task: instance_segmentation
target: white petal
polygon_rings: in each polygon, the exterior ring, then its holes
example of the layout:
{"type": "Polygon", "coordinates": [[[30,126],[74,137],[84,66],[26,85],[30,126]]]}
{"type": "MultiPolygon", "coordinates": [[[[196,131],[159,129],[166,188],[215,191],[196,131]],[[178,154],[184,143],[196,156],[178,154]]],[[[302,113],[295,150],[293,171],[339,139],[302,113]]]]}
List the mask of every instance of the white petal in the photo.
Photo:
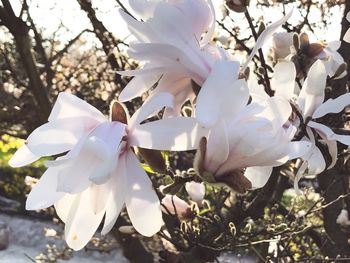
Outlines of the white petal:
{"type": "Polygon", "coordinates": [[[264,45],[267,40],[271,38],[274,32],[290,18],[293,12],[293,8],[286,16],[279,20],[273,23],[266,28],[260,35],[256,42],[252,51],[245,64],[243,65],[242,70],[243,71],[245,70],[248,64],[254,56],[259,49],[264,45]]]}
{"type": "Polygon", "coordinates": [[[32,189],[27,198],[26,205],[26,210],[34,210],[43,209],[48,207],[52,205],[65,195],[56,191],[57,189],[58,175],[61,169],[57,168],[48,168],[42,176],[38,182],[32,189]]]}
{"type": "Polygon", "coordinates": [[[205,157],[205,161],[204,165],[206,170],[215,173],[221,164],[227,160],[229,153],[229,145],[227,133],[227,129],[225,123],[221,123],[216,125],[210,130],[209,135],[207,141],[207,147],[205,157]]]}
{"type": "Polygon", "coordinates": [[[116,164],[117,154],[118,156],[119,145],[124,134],[125,125],[118,122],[107,122],[100,125],[91,133],[89,137],[84,143],[78,155],[75,157],[62,164],[64,168],[59,176],[58,186],[58,190],[68,193],[76,193],[80,192],[90,185],[91,181],[100,184],[107,181],[116,164]]]}
{"type": "Polygon", "coordinates": [[[197,97],[196,108],[196,117],[201,124],[207,127],[214,125],[225,111],[228,105],[231,105],[230,113],[233,114],[241,109],[245,105],[247,104],[249,97],[249,91],[246,86],[238,85],[242,82],[237,82],[239,63],[235,61],[217,61],[214,65],[210,75],[204,83],[197,97]]]}
{"type": "Polygon", "coordinates": [[[324,65],[321,60],[316,60],[309,70],[308,75],[304,83],[297,102],[303,113],[304,117],[312,116],[314,112],[323,102],[324,98],[327,75],[324,65]]]}
{"type": "Polygon", "coordinates": [[[213,5],[212,0],[207,0],[208,3],[212,14],[212,21],[207,33],[206,33],[204,37],[201,41],[201,45],[203,46],[209,43],[210,42],[215,30],[216,19],[215,10],[214,6],[213,5]]]}
{"type": "Polygon", "coordinates": [[[172,108],[174,105],[173,103],[174,99],[173,95],[169,93],[165,92],[158,92],[148,98],[143,104],[133,115],[130,120],[129,128],[130,130],[132,129],[143,121],[156,113],[157,113],[164,107],[168,107],[172,108]]]}
{"type": "Polygon", "coordinates": [[[320,173],[325,170],[326,166],[326,164],[322,153],[317,146],[314,146],[307,159],[308,165],[308,174],[311,175],[316,175],[320,173]]]}
{"type": "Polygon", "coordinates": [[[343,110],[346,106],[350,105],[350,93],[346,93],[348,94],[344,94],[335,99],[329,99],[317,108],[312,116],[313,119],[319,118],[329,113],[337,113],[343,110]]]}
{"type": "Polygon", "coordinates": [[[27,145],[30,151],[34,154],[38,156],[46,156],[53,155],[65,152],[71,150],[73,147],[79,140],[82,137],[87,133],[97,124],[94,120],[83,117],[79,118],[71,118],[59,119],[55,121],[47,123],[39,127],[33,131],[30,135],[27,140],[27,145]],[[88,126],[91,126],[90,130],[88,126]]]}
{"type": "Polygon", "coordinates": [[[154,190],[151,181],[148,176],[140,165],[140,164],[133,152],[129,150],[126,157],[127,179],[126,206],[128,214],[133,225],[139,233],[145,236],[151,236],[160,230],[162,223],[162,216],[159,199],[154,190]]]}
{"type": "Polygon", "coordinates": [[[102,236],[106,234],[111,230],[115,223],[120,213],[124,206],[125,198],[127,189],[126,188],[126,169],[125,165],[126,165],[124,156],[121,156],[117,168],[113,174],[111,178],[109,183],[112,187],[112,191],[109,197],[106,207],[106,214],[103,228],[101,232],[102,236]]]}
{"type": "Polygon", "coordinates": [[[64,118],[83,117],[88,117],[96,120],[102,122],[106,120],[103,114],[94,107],[81,99],[69,93],[65,92],[60,92],[48,119],[49,122],[64,118]]]}
{"type": "Polygon", "coordinates": [[[192,200],[198,203],[202,202],[203,198],[204,200],[205,192],[205,186],[203,182],[201,183],[200,183],[192,181],[191,182],[187,182],[185,185],[185,188],[191,199],[192,200]]]}
{"type": "Polygon", "coordinates": [[[122,102],[128,101],[136,97],[140,96],[145,92],[148,90],[159,80],[160,76],[156,75],[147,75],[145,76],[137,76],[132,79],[122,91],[119,96],[119,100],[122,102]]]}
{"type": "Polygon", "coordinates": [[[268,166],[268,167],[257,166],[255,167],[248,167],[245,171],[244,175],[252,184],[252,188],[260,188],[264,186],[267,182],[270,176],[272,171],[272,167],[268,166]]]}
{"type": "Polygon", "coordinates": [[[111,185],[107,183],[105,184],[100,185],[92,184],[90,187],[90,204],[94,214],[97,214],[101,212],[104,212],[111,192],[111,185]]]}
{"type": "Polygon", "coordinates": [[[298,141],[293,141],[288,144],[288,156],[289,160],[292,160],[303,156],[310,151],[311,147],[312,147],[312,143],[307,141],[302,141],[296,142],[298,141]]]}
{"type": "Polygon", "coordinates": [[[350,29],[348,29],[345,34],[343,38],[344,41],[348,43],[350,43],[350,29]]]}
{"type": "Polygon", "coordinates": [[[26,144],[24,144],[19,148],[11,158],[9,161],[9,165],[14,168],[21,167],[29,164],[33,162],[34,162],[40,158],[33,154],[29,149],[26,144]]]}
{"type": "Polygon", "coordinates": [[[322,137],[327,139],[328,140],[335,140],[341,143],[346,145],[350,145],[350,136],[344,135],[335,134],[330,128],[324,125],[311,121],[308,124],[308,126],[317,130],[317,131],[321,136],[322,137]]]}
{"type": "Polygon", "coordinates": [[[200,127],[195,118],[189,118],[180,117],[174,118],[164,119],[143,124],[135,128],[129,135],[129,143],[130,145],[144,148],[162,150],[168,150],[177,151],[192,150],[197,148],[200,138],[207,135],[207,130],[200,127]]]}
{"type": "Polygon", "coordinates": [[[281,96],[289,100],[293,97],[294,93],[295,84],[296,70],[293,62],[287,61],[282,61],[284,62],[279,62],[274,68],[274,74],[272,79],[271,80],[271,85],[272,87],[275,91],[275,96],[281,96]]]}
{"type": "Polygon", "coordinates": [[[104,210],[97,214],[96,215],[91,207],[90,196],[91,193],[89,188],[82,192],[74,201],[69,213],[65,227],[65,238],[67,243],[69,247],[76,251],[81,249],[87,244],[94,234],[99,226],[104,215],[104,210]]]}
{"type": "Polygon", "coordinates": [[[79,198],[79,195],[64,194],[64,196],[55,203],[54,206],[57,214],[60,219],[65,223],[67,222],[70,210],[76,198],[79,198]]]}

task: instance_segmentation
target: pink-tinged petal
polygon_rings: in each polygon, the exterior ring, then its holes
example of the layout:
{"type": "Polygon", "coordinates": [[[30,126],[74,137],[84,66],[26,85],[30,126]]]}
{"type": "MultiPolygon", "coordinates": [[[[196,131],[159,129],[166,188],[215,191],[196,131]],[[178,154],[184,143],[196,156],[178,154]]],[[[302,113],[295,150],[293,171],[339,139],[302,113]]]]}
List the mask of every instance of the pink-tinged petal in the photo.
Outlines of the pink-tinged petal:
{"type": "Polygon", "coordinates": [[[141,234],[145,236],[151,236],[160,230],[162,223],[162,216],[159,199],[153,188],[152,183],[148,176],[143,169],[133,152],[130,150],[126,153],[127,183],[126,201],[125,201],[128,214],[135,229],[141,234]]]}
{"type": "Polygon", "coordinates": [[[243,65],[242,70],[243,72],[245,70],[248,64],[254,56],[259,49],[265,44],[267,40],[271,38],[275,31],[282,25],[292,16],[293,10],[293,8],[286,16],[279,20],[273,23],[266,28],[260,35],[256,42],[252,51],[245,64],[243,65]]]}
{"type": "Polygon", "coordinates": [[[319,174],[326,169],[326,164],[322,153],[317,146],[313,145],[312,149],[307,157],[308,167],[308,174],[311,175],[315,175],[319,174]]]}
{"type": "Polygon", "coordinates": [[[11,158],[9,161],[9,165],[14,168],[21,167],[29,164],[33,162],[34,162],[40,158],[32,153],[29,149],[25,143],[24,145],[19,148],[11,158]]]}
{"type": "Polygon", "coordinates": [[[306,117],[312,116],[315,110],[323,103],[327,76],[326,70],[321,60],[316,60],[309,70],[308,75],[304,83],[297,102],[299,106],[303,113],[303,116],[306,117]]]}
{"type": "Polygon", "coordinates": [[[271,80],[271,85],[272,87],[275,91],[275,96],[281,96],[287,99],[288,100],[292,99],[292,98],[294,94],[295,84],[296,70],[293,62],[287,61],[282,61],[284,62],[279,62],[274,68],[274,74],[272,79],[271,80]]]}
{"type": "Polygon", "coordinates": [[[163,67],[152,67],[151,65],[147,64],[146,64],[143,68],[131,70],[119,71],[115,71],[119,74],[123,76],[130,76],[128,77],[136,76],[155,75],[159,75],[159,79],[161,75],[166,69],[163,67]]]}
{"type": "Polygon", "coordinates": [[[82,137],[87,133],[97,124],[95,120],[84,117],[79,118],[69,118],[59,119],[55,121],[47,123],[39,127],[32,132],[29,136],[27,140],[27,146],[31,152],[39,157],[53,155],[65,152],[71,150],[78,141],[82,137]]]}
{"type": "Polygon", "coordinates": [[[112,188],[112,190],[109,196],[109,199],[106,206],[106,212],[103,229],[102,228],[101,234],[103,235],[107,234],[111,230],[115,223],[120,213],[124,206],[125,198],[127,189],[126,188],[126,166],[125,159],[124,155],[120,157],[117,168],[113,173],[109,183],[112,188]]]}
{"type": "Polygon", "coordinates": [[[141,22],[133,18],[127,14],[122,10],[119,10],[119,13],[122,18],[126,23],[129,29],[133,36],[135,36],[138,41],[143,42],[148,42],[148,41],[157,39],[155,32],[151,29],[147,23],[141,22]]]}
{"type": "Polygon", "coordinates": [[[187,182],[185,185],[185,188],[191,199],[192,200],[195,202],[199,203],[203,201],[205,194],[205,186],[203,182],[201,183],[200,183],[192,181],[191,182],[187,182]]]}
{"type": "Polygon", "coordinates": [[[54,206],[57,214],[60,219],[65,223],[67,222],[70,210],[76,198],[79,198],[79,195],[75,194],[75,195],[68,194],[64,194],[64,196],[55,203],[54,206]]]}
{"type": "Polygon", "coordinates": [[[142,122],[151,116],[157,113],[164,107],[168,107],[172,108],[174,105],[174,98],[172,94],[165,92],[158,92],[149,97],[138,110],[134,113],[129,122],[129,129],[131,130],[142,122]]]}
{"type": "Polygon", "coordinates": [[[175,195],[167,195],[162,199],[161,203],[167,208],[162,207],[162,211],[167,214],[169,213],[172,215],[177,215],[181,218],[184,216],[190,207],[189,204],[175,195]]]}
{"type": "Polygon", "coordinates": [[[69,93],[65,92],[60,92],[48,119],[49,122],[58,120],[58,119],[78,117],[88,117],[96,120],[99,122],[107,121],[103,114],[94,107],[83,100],[69,93]]]}
{"type": "Polygon", "coordinates": [[[159,0],[129,0],[128,2],[132,10],[139,16],[144,20],[146,20],[153,16],[154,11],[156,7],[159,2],[159,0]]]}
{"type": "Polygon", "coordinates": [[[343,38],[344,41],[348,43],[350,43],[350,29],[348,29],[345,34],[343,38]]]}
{"type": "Polygon", "coordinates": [[[204,46],[208,44],[211,40],[213,36],[215,30],[216,18],[215,9],[211,0],[207,0],[208,3],[210,8],[211,12],[212,19],[211,24],[207,32],[204,37],[203,37],[201,41],[201,45],[204,46]]]}
{"type": "Polygon", "coordinates": [[[27,198],[26,203],[26,210],[34,210],[43,209],[51,206],[64,196],[64,193],[57,192],[58,175],[61,169],[57,168],[48,168],[42,176],[36,185],[35,184],[27,198]]]}
{"type": "Polygon", "coordinates": [[[190,118],[179,117],[175,118],[164,119],[143,124],[135,128],[129,135],[129,145],[150,149],[178,151],[193,150],[197,148],[200,138],[207,135],[208,131],[198,125],[196,119],[190,118]]]}
{"type": "Polygon", "coordinates": [[[257,166],[255,167],[249,167],[245,169],[244,175],[252,184],[252,188],[260,188],[264,186],[267,182],[270,177],[271,173],[273,168],[269,166],[265,167],[261,166],[257,166]]]}
{"type": "Polygon", "coordinates": [[[329,99],[317,108],[312,116],[313,119],[319,118],[329,113],[337,113],[343,110],[346,106],[350,105],[350,93],[349,93],[342,95],[335,99],[329,99]]]}
{"type": "Polygon", "coordinates": [[[217,61],[214,65],[210,75],[204,83],[197,97],[196,108],[196,117],[201,124],[207,127],[214,125],[225,111],[228,105],[232,106],[229,113],[233,114],[241,109],[245,104],[246,106],[249,96],[249,91],[246,86],[238,85],[237,78],[238,77],[239,63],[235,61],[217,61]]]}
{"type": "Polygon", "coordinates": [[[222,121],[222,123],[216,125],[210,130],[209,135],[207,141],[207,147],[205,157],[205,161],[204,165],[206,170],[215,173],[221,164],[226,161],[229,155],[229,145],[226,125],[222,121]]]}
{"type": "Polygon", "coordinates": [[[65,227],[65,238],[68,246],[76,251],[82,249],[91,239],[99,226],[104,215],[104,210],[97,214],[95,214],[91,206],[90,196],[91,194],[91,190],[92,189],[88,188],[77,197],[71,207],[70,210],[65,227]]]}
{"type": "Polygon", "coordinates": [[[173,45],[160,43],[143,43],[141,44],[134,44],[129,47],[128,53],[132,58],[137,59],[143,61],[148,61],[151,63],[155,63],[159,66],[163,66],[176,71],[186,73],[190,75],[201,76],[207,76],[210,70],[206,63],[200,55],[200,51],[193,51],[185,49],[183,50],[179,47],[173,45]]]}
{"type": "Polygon", "coordinates": [[[326,139],[329,140],[334,140],[346,145],[350,145],[350,136],[344,135],[335,134],[330,128],[322,124],[317,123],[312,121],[311,120],[308,124],[309,127],[316,129],[316,130],[320,135],[321,137],[326,139]]]}
{"type": "Polygon", "coordinates": [[[123,102],[131,100],[136,97],[140,96],[145,92],[152,88],[153,85],[159,80],[160,76],[158,75],[147,75],[143,76],[137,76],[132,79],[122,91],[119,96],[119,101],[123,102]]]}

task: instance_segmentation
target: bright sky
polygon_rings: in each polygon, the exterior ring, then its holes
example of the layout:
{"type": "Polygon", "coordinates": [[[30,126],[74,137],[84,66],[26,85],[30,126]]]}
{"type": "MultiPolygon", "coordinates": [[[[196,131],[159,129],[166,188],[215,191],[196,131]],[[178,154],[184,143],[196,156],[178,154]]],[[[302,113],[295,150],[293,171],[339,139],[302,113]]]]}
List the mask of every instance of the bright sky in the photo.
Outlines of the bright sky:
{"type": "MultiPolygon", "coordinates": [[[[90,27],[89,21],[84,12],[81,11],[77,1],[73,0],[30,0],[30,12],[36,24],[45,28],[44,36],[48,36],[54,33],[61,22],[70,30],[60,30],[60,38],[63,42],[67,41],[75,36],[84,29],[90,27]]],[[[118,14],[118,6],[116,0],[92,0],[94,6],[98,8],[98,15],[108,29],[117,37],[123,39],[129,35],[126,25],[118,14]]],[[[332,20],[326,33],[323,29],[315,29],[315,35],[311,34],[310,37],[313,40],[323,40],[330,41],[339,39],[340,29],[340,23],[342,16],[342,10],[337,6],[331,9],[332,15],[332,20]],[[320,36],[319,39],[314,35],[320,36]]],[[[258,10],[254,0],[251,1],[250,10],[252,16],[257,18],[263,16],[266,22],[275,21],[281,17],[281,10],[278,8],[273,8],[258,10]]],[[[311,22],[317,22],[320,18],[320,14],[319,10],[313,9],[310,18],[311,22]]],[[[223,0],[213,0],[218,18],[221,18],[221,12],[220,7],[223,0]]],[[[17,13],[19,13],[21,0],[9,0],[17,13]]],[[[291,21],[292,23],[300,19],[300,11],[295,8],[291,21]]],[[[244,14],[233,13],[235,21],[244,21],[244,14]]],[[[290,10],[293,6],[293,4],[286,5],[286,10],[290,10]]],[[[121,0],[127,6],[127,0],[121,0]]],[[[1,29],[0,36],[1,38],[1,29]]]]}

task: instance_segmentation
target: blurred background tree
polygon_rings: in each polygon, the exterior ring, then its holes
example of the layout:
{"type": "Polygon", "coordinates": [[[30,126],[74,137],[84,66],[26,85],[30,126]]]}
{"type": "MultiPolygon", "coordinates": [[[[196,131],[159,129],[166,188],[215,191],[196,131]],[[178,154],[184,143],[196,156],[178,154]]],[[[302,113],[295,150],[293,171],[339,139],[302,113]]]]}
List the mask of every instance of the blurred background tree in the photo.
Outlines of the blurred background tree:
{"type": "MultiPolygon", "coordinates": [[[[118,70],[133,69],[138,66],[136,62],[129,59],[126,52],[129,41],[133,39],[128,34],[116,11],[120,8],[129,13],[126,0],[87,0],[53,1],[49,4],[39,0],[0,0],[0,191],[1,201],[0,210],[4,213],[18,213],[30,216],[49,218],[56,217],[51,209],[43,213],[25,212],[24,207],[25,197],[30,188],[25,182],[24,177],[39,178],[44,168],[41,160],[29,168],[12,170],[7,167],[7,162],[16,149],[33,129],[46,121],[57,94],[62,91],[69,91],[84,99],[107,114],[110,102],[114,100],[129,80],[117,74],[118,70]],[[72,20],[63,20],[67,15],[72,16],[72,20]]],[[[224,252],[251,256],[258,261],[284,262],[327,261],[339,260],[350,263],[350,229],[335,222],[342,210],[350,212],[350,199],[348,154],[345,148],[343,153],[336,167],[323,173],[316,178],[302,180],[303,196],[297,196],[290,190],[293,186],[294,167],[284,167],[276,168],[266,186],[242,195],[236,194],[225,188],[206,186],[206,197],[203,204],[190,206],[191,213],[185,219],[179,215],[164,215],[165,227],[155,238],[148,239],[118,230],[120,226],[128,225],[126,213],[121,215],[113,232],[123,248],[125,256],[132,262],[210,262],[215,260],[224,252]]],[[[245,56],[250,53],[255,39],[264,25],[285,12],[286,6],[294,6],[294,19],[284,26],[285,31],[299,33],[307,32],[314,43],[341,39],[350,24],[344,17],[350,9],[350,2],[345,0],[305,1],[278,1],[260,0],[256,1],[238,0],[237,1],[215,2],[218,11],[217,34],[213,41],[222,46],[243,61],[245,56]]],[[[168,154],[170,167],[179,169],[163,174],[155,173],[150,166],[144,165],[153,180],[155,186],[171,185],[170,189],[180,190],[178,196],[190,201],[182,186],[189,179],[198,179],[191,169],[194,152],[180,154],[168,154]]],[[[262,84],[267,85],[272,72],[271,52],[266,49],[254,58],[255,68],[254,73],[262,84]]],[[[348,91],[348,76],[340,80],[328,80],[331,87],[327,97],[335,97],[348,91]]],[[[347,124],[348,115],[344,112],[328,119],[341,129],[347,124]]],[[[350,57],[350,44],[342,42],[339,52],[348,64],[350,57]]],[[[140,98],[126,104],[131,111],[138,107],[144,98],[140,98]]]]}

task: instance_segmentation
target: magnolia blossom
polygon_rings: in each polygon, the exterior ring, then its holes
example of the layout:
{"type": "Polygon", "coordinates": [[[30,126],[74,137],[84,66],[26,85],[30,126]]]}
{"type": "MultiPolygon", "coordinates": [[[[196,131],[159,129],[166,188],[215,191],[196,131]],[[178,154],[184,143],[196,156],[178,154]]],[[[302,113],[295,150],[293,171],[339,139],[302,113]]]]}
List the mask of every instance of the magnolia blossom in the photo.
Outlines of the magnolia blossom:
{"type": "Polygon", "coordinates": [[[189,204],[175,195],[171,195],[167,194],[162,200],[161,202],[164,207],[162,207],[163,212],[173,215],[177,215],[180,219],[184,219],[189,216],[190,212],[191,214],[191,209],[189,204]]]}
{"type": "Polygon", "coordinates": [[[320,173],[327,167],[322,152],[316,145],[317,141],[322,142],[327,145],[329,153],[332,158],[332,162],[328,168],[333,167],[337,159],[337,141],[350,146],[350,136],[336,134],[328,127],[316,121],[329,113],[337,113],[344,109],[344,107],[350,104],[350,94],[345,94],[335,99],[330,99],[324,102],[327,73],[324,64],[318,59],[311,67],[300,92],[296,99],[294,99],[295,81],[296,71],[292,62],[282,67],[275,68],[275,75],[282,79],[287,79],[290,81],[285,81],[276,87],[276,96],[282,96],[290,100],[295,100],[295,105],[300,117],[295,116],[291,121],[291,124],[302,129],[299,132],[304,132],[302,140],[309,141],[312,143],[311,149],[303,158],[305,161],[298,173],[297,180],[307,168],[309,174],[314,175],[320,173]]]}
{"type": "Polygon", "coordinates": [[[204,198],[205,194],[205,187],[203,182],[201,183],[200,183],[192,181],[191,182],[187,182],[185,185],[185,188],[190,197],[190,199],[197,203],[199,205],[200,205],[204,198]]]}
{"type": "Polygon", "coordinates": [[[238,192],[244,192],[247,188],[264,186],[268,179],[274,166],[279,166],[290,160],[301,156],[307,152],[310,144],[306,142],[291,142],[297,129],[293,127],[284,127],[292,112],[290,104],[283,98],[268,98],[261,102],[254,102],[248,105],[249,91],[245,80],[237,79],[237,66],[232,62],[217,62],[210,75],[202,88],[202,92],[198,95],[196,109],[196,117],[201,124],[210,129],[207,139],[203,141],[197,155],[196,168],[205,180],[213,183],[218,182],[226,183],[238,192]]]}
{"type": "MultiPolygon", "coordinates": [[[[309,39],[307,34],[304,33],[299,36],[300,45],[300,49],[307,57],[307,61],[303,61],[304,67],[308,68],[315,60],[320,59],[324,64],[326,68],[327,75],[336,79],[344,77],[346,74],[345,68],[341,73],[339,70],[340,66],[344,64],[344,59],[337,51],[340,47],[342,41],[334,41],[327,43],[309,43],[309,39]]],[[[293,56],[298,56],[297,51],[294,46],[293,40],[295,33],[291,32],[282,32],[273,34],[273,45],[272,50],[274,58],[277,62],[284,60],[293,60],[293,56]]]]}
{"type": "Polygon", "coordinates": [[[167,93],[159,93],[155,96],[149,98],[137,112],[128,120],[127,113],[119,103],[115,102],[112,108],[112,120],[108,120],[104,115],[95,108],[73,95],[66,93],[60,93],[49,117],[49,122],[36,129],[28,138],[25,145],[20,148],[9,162],[11,166],[16,167],[23,166],[43,156],[67,153],[53,161],[49,161],[45,163],[48,168],[37,184],[33,188],[28,197],[26,204],[26,209],[31,210],[43,209],[54,204],[58,215],[65,224],[65,235],[67,243],[71,248],[78,250],[85,246],[91,238],[104,218],[102,233],[106,234],[111,230],[121,210],[125,205],[132,224],[137,231],[146,236],[151,236],[159,230],[162,224],[161,210],[159,200],[152,187],[152,183],[138,161],[131,147],[136,146],[161,150],[186,150],[195,148],[197,132],[201,132],[194,118],[175,118],[139,124],[145,119],[165,106],[172,107],[173,103],[173,96],[167,93]]]}
{"type": "MultiPolygon", "coordinates": [[[[232,61],[233,59],[224,49],[208,43],[214,31],[215,21],[214,9],[210,0],[182,0],[178,1],[152,1],[152,5],[142,4],[138,1],[130,1],[131,6],[137,11],[145,21],[140,22],[123,13],[122,14],[130,29],[138,41],[130,44],[129,55],[133,58],[146,62],[142,69],[127,71],[118,73],[127,76],[135,76],[124,89],[119,97],[121,101],[129,100],[144,93],[156,84],[154,92],[165,91],[172,93],[175,97],[175,106],[173,110],[167,110],[164,116],[179,116],[182,105],[188,100],[193,101],[198,90],[194,92],[194,85],[202,86],[217,61],[232,61]]],[[[269,26],[259,37],[249,58],[243,67],[243,71],[254,55],[283,23],[292,15],[291,11],[287,16],[269,26]]],[[[239,66],[238,62],[234,62],[239,66]]]]}

